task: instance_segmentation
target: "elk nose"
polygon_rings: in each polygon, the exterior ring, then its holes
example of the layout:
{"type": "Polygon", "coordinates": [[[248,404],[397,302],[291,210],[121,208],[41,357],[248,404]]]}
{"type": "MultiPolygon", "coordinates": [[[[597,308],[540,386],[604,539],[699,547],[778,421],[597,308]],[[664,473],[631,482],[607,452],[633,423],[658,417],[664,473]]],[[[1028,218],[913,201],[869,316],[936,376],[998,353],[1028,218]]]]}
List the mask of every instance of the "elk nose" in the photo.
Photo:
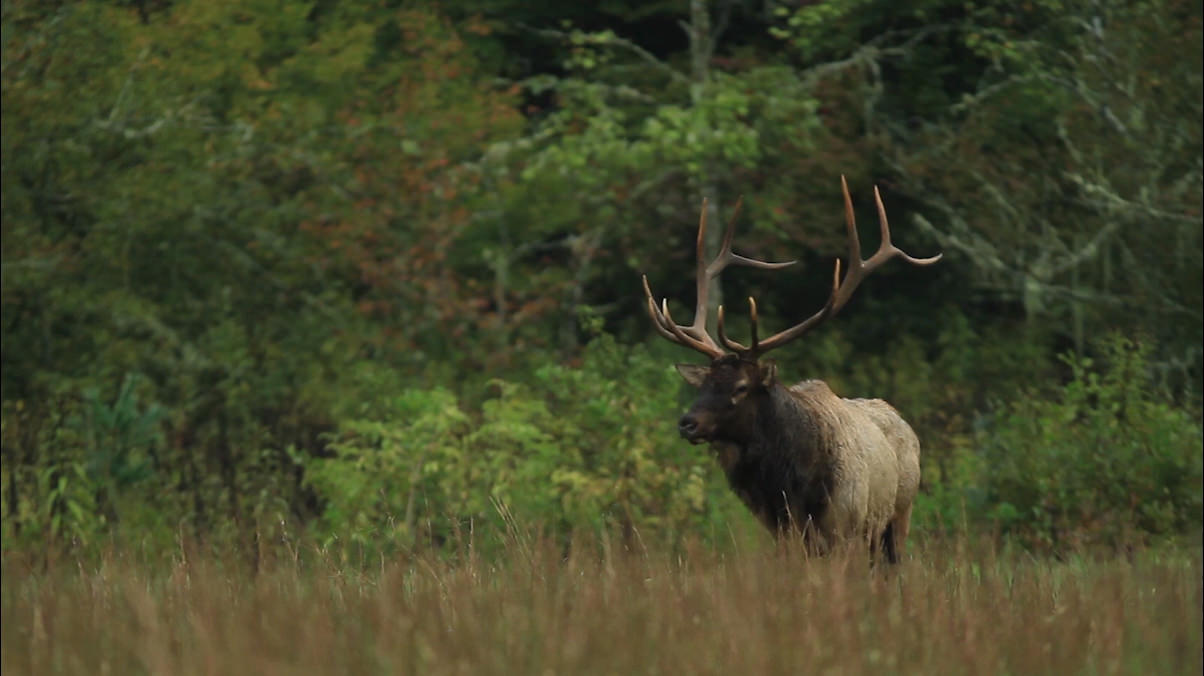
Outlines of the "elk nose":
{"type": "Polygon", "coordinates": [[[690,414],[685,414],[679,421],[678,427],[679,433],[682,437],[689,438],[693,436],[698,430],[698,421],[690,414]]]}

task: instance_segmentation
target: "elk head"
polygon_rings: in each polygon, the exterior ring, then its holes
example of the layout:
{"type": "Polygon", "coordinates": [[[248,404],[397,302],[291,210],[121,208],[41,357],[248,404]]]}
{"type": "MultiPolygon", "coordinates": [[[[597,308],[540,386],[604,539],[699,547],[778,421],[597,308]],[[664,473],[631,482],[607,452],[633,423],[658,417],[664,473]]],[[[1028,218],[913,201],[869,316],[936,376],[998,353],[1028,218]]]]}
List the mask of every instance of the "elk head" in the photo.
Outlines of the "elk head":
{"type": "Polygon", "coordinates": [[[878,189],[874,190],[881,231],[881,243],[878,252],[863,261],[847,182],[841,177],[847,229],[849,270],[842,280],[840,258],[835,261],[832,289],[824,306],[808,318],[763,340],[758,338],[756,301],[749,297],[751,332],[750,343],[746,346],[726,336],[723,305],[717,311],[717,343],[707,332],[707,296],[710,283],[728,266],[733,264],[765,269],[778,269],[792,265],[797,261],[776,263],[752,259],[733,253],[731,248],[734,225],[740,206],[738,201],[724,234],[720,251],[710,263],[705,261],[706,204],[704,199],[696,243],[696,304],[694,320],[690,325],[679,325],[672,319],[666,299],[656,305],[645,274],[643,281],[648,311],[657,332],[667,339],[700,352],[712,360],[709,366],[680,364],[677,368],[685,380],[699,390],[699,397],[679,422],[679,433],[693,444],[711,441],[739,441],[749,433],[746,427],[755,423],[756,402],[767,395],[777,380],[774,364],[760,361],[763,354],[801,336],[841,310],[862,280],[887,261],[897,257],[915,265],[930,265],[941,259],[941,254],[928,258],[914,258],[892,245],[887,217],[878,189]]]}

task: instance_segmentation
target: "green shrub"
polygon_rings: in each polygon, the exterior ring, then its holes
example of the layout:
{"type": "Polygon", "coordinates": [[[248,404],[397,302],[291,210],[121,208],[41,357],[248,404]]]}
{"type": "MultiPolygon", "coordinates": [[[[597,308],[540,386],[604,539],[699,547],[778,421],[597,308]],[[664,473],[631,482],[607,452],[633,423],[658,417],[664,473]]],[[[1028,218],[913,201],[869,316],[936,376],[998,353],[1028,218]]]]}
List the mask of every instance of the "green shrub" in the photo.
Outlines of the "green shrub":
{"type": "Polygon", "coordinates": [[[309,460],[306,481],[325,504],[319,527],[328,545],[340,540],[364,547],[458,546],[468,540],[476,547],[490,547],[536,534],[565,538],[578,531],[614,532],[629,542],[642,536],[676,541],[705,531],[717,511],[733,506],[708,454],[678,441],[674,428],[681,384],[672,367],[650,357],[642,347],[625,348],[604,335],[589,344],[580,367],[552,364],[539,369],[530,383],[492,381],[493,397],[484,401],[479,411],[465,411],[454,395],[444,389],[408,390],[374,418],[345,421],[331,440],[333,457],[309,460]]]}
{"type": "MultiPolygon", "coordinates": [[[[394,397],[383,419],[357,419],[344,422],[329,444],[334,457],[310,459],[306,467],[306,482],[322,499],[325,508],[316,527],[328,545],[339,542],[370,549],[415,545],[420,532],[420,511],[427,512],[432,504],[437,512],[449,511],[464,498],[465,488],[462,484],[463,440],[469,421],[450,392],[437,388],[429,390],[410,390],[394,397]]],[[[423,529],[425,538],[440,538],[447,534],[428,527],[423,529]]]]}
{"type": "Polygon", "coordinates": [[[981,516],[1034,547],[1056,549],[1088,545],[1122,545],[1158,536],[1197,532],[1201,528],[1202,447],[1200,419],[1176,407],[1150,385],[1147,346],[1113,336],[1102,342],[1099,361],[1078,354],[1063,357],[1072,377],[1054,396],[1026,395],[1000,408],[976,436],[982,455],[981,487],[985,493],[981,516]]]}

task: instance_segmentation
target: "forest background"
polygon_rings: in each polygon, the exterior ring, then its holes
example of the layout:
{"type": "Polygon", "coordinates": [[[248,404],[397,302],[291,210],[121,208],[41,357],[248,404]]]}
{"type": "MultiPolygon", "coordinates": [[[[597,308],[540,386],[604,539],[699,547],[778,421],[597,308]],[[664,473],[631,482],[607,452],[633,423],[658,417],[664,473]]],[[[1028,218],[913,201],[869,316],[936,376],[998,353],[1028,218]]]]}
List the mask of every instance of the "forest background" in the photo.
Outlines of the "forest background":
{"type": "Polygon", "coordinates": [[[591,531],[639,542],[724,544],[763,534],[727,489],[708,451],[678,439],[674,423],[691,394],[671,366],[698,356],[657,338],[642,305],[641,274],[684,316],[693,300],[693,237],[703,197],[720,223],[743,195],[736,249],[761,258],[801,260],[789,271],[728,273],[723,294],[731,300],[756,295],[764,325],[786,327],[823,305],[833,258],[844,254],[840,176],[847,175],[868,248],[876,247],[872,187],[880,186],[899,246],[916,255],[945,254],[931,269],[892,264],[875,274],[839,318],[775,356],[786,379],[825,378],[841,396],[883,397],[898,408],[922,438],[924,481],[912,531],[935,534],[977,529],[1044,551],[1196,538],[1202,525],[1202,128],[1201,3],[1184,0],[715,2],[389,2],[154,0],[3,3],[2,548],[93,550],[116,541],[163,549],[185,539],[253,552],[306,540],[342,557],[450,550],[467,541],[486,553],[519,527],[560,539],[591,531]]]}

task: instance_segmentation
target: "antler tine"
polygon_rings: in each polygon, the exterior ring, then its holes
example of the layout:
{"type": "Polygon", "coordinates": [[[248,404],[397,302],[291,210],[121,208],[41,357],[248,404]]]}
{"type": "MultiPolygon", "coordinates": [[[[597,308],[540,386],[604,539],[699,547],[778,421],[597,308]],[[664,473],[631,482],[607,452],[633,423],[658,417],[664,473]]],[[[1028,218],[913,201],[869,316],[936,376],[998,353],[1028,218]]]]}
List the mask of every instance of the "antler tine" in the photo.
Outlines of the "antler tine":
{"type": "Polygon", "coordinates": [[[651,291],[645,274],[642,279],[648,313],[657,332],[668,340],[696,350],[714,359],[724,353],[704,334],[705,340],[698,340],[686,334],[688,327],[680,327],[673,321],[668,309],[667,301],[662,301],[662,305],[658,308],[651,291]]]}
{"type": "MultiPolygon", "coordinates": [[[[648,291],[647,304],[646,302],[648,312],[653,322],[654,327],[657,332],[664,337],[677,343],[675,335],[668,330],[663,324],[654,300],[648,291]]],[[[647,293],[647,283],[645,278],[645,289],[647,293]]]]}
{"type": "MultiPolygon", "coordinates": [[[[849,272],[853,270],[853,261],[861,261],[861,254],[859,236],[856,226],[855,215],[845,175],[841,175],[841,182],[843,202],[844,203],[850,265],[849,272]]],[[[888,237],[883,237],[882,242],[888,244],[888,237]]]]}
{"type": "Polygon", "coordinates": [[[849,269],[845,279],[841,284],[831,315],[837,313],[848,301],[859,284],[876,269],[893,258],[900,257],[910,263],[923,266],[932,264],[941,259],[942,253],[933,257],[921,259],[910,256],[892,244],[888,220],[879,189],[875,185],[874,192],[880,227],[880,247],[869,259],[862,260],[859,236],[856,229],[855,218],[845,178],[842,175],[842,189],[845,204],[849,246],[849,269]]]}
{"type": "Polygon", "coordinates": [[[755,299],[749,298],[750,308],[751,342],[747,347],[726,336],[723,306],[719,306],[717,319],[718,345],[706,331],[707,297],[710,282],[729,265],[735,264],[764,269],[780,269],[798,261],[778,262],[759,261],[733,253],[731,247],[736,218],[742,203],[742,197],[736,204],[722,239],[721,250],[708,265],[705,259],[705,238],[707,223],[707,200],[703,199],[696,244],[696,303],[694,320],[690,326],[679,325],[672,320],[666,300],[658,307],[653,298],[646,276],[642,278],[648,309],[656,330],[667,339],[704,353],[713,359],[723,355],[725,348],[746,357],[756,357],[802,335],[841,310],[863,280],[881,265],[896,257],[914,265],[927,266],[942,259],[942,253],[926,258],[916,258],[897,248],[891,241],[888,219],[878,188],[873,189],[879,220],[881,240],[878,250],[868,259],[861,259],[861,247],[846,178],[842,175],[841,182],[847,232],[849,260],[848,271],[842,282],[840,258],[835,261],[831,292],[824,306],[807,319],[760,342],[757,327],[758,317],[755,299]]]}
{"type": "MultiPolygon", "coordinates": [[[[781,269],[796,264],[797,260],[778,262],[763,261],[746,257],[733,252],[731,247],[736,219],[742,206],[743,197],[739,196],[735,205],[732,216],[729,220],[722,242],[720,251],[715,258],[705,269],[708,283],[712,279],[728,266],[733,264],[769,270],[781,269]]],[[[699,261],[702,259],[701,234],[700,235],[699,261]]]]}
{"type": "MultiPolygon", "coordinates": [[[[741,195],[737,200],[722,239],[721,248],[715,258],[705,269],[705,284],[700,281],[698,306],[696,312],[694,328],[705,332],[706,293],[709,289],[709,282],[730,265],[741,265],[760,269],[773,270],[784,268],[796,264],[797,260],[778,262],[763,261],[735,254],[731,247],[734,234],[734,227],[744,199],[741,195]]],[[[720,344],[727,349],[739,353],[752,353],[757,349],[755,300],[749,297],[752,316],[752,342],[750,348],[726,337],[722,305],[718,308],[717,329],[720,344]]],[[[702,236],[700,233],[699,244],[699,269],[702,270],[702,236]]]]}
{"type": "Polygon", "coordinates": [[[840,262],[838,258],[834,277],[833,288],[828,301],[822,309],[804,321],[767,339],[760,344],[760,353],[768,351],[800,336],[840,311],[849,300],[860,283],[882,264],[897,257],[915,265],[926,266],[937,262],[942,258],[942,254],[927,258],[913,257],[894,246],[891,240],[888,220],[880,192],[876,186],[874,190],[876,206],[879,218],[881,241],[879,248],[869,259],[861,260],[861,248],[856,226],[854,213],[846,179],[842,176],[841,181],[847,229],[849,260],[849,270],[842,282],[839,275],[840,262]]]}
{"type": "Polygon", "coordinates": [[[653,321],[654,327],[661,335],[675,342],[681,342],[677,333],[672,330],[674,326],[670,319],[666,318],[667,307],[663,310],[658,307],[651,293],[646,276],[643,276],[643,284],[645,293],[648,312],[653,321]]]}
{"type": "Polygon", "coordinates": [[[841,262],[839,258],[835,260],[833,275],[832,287],[827,301],[823,307],[809,318],[760,342],[756,351],[759,355],[782,345],[804,334],[835,313],[838,293],[841,287],[840,278],[841,262]]]}
{"type": "Polygon", "coordinates": [[[755,298],[748,297],[750,309],[750,343],[748,347],[728,338],[725,331],[725,318],[722,304],[718,309],[718,322],[717,329],[720,342],[727,349],[740,354],[754,355],[758,352],[759,346],[757,321],[758,323],[758,316],[755,298]]]}
{"type": "Polygon", "coordinates": [[[755,300],[751,295],[748,298],[750,309],[750,352],[757,352],[759,345],[757,325],[758,321],[758,314],[755,300]]]}
{"type": "Polygon", "coordinates": [[[692,348],[714,359],[723,355],[723,351],[715,344],[708,334],[703,333],[703,339],[696,339],[686,333],[687,329],[675,323],[671,315],[668,306],[667,299],[662,299],[662,304],[659,310],[661,315],[664,319],[667,327],[676,337],[676,342],[692,348]]]}
{"type": "MultiPolygon", "coordinates": [[[[656,329],[663,337],[701,352],[713,358],[723,355],[724,351],[706,331],[709,284],[728,266],[732,264],[771,270],[793,265],[797,261],[777,262],[762,261],[735,254],[731,248],[735,225],[742,203],[742,195],[737,201],[725,230],[720,250],[714,259],[708,264],[706,260],[705,249],[708,203],[707,198],[703,200],[696,240],[696,302],[694,319],[690,325],[679,325],[673,321],[666,302],[657,307],[645,275],[643,282],[649,313],[656,329]]],[[[720,326],[720,342],[729,349],[738,352],[746,352],[750,349],[727,339],[720,326]]],[[[754,304],[754,342],[755,346],[755,308],[754,304]]],[[[717,321],[722,322],[722,308],[717,321]]]]}
{"type": "Polygon", "coordinates": [[[935,256],[924,258],[915,258],[890,244],[890,235],[889,225],[884,205],[878,187],[874,185],[874,194],[880,225],[880,230],[882,241],[889,244],[891,251],[906,261],[915,265],[926,266],[937,262],[943,257],[943,253],[939,253],[935,256]]]}
{"type": "MultiPolygon", "coordinates": [[[[750,352],[751,348],[745,346],[727,337],[725,329],[725,318],[724,307],[720,305],[717,311],[717,333],[720,343],[728,350],[738,353],[743,353],[750,352]]],[[[755,330],[754,332],[754,346],[755,344],[755,330]]]]}
{"type": "Polygon", "coordinates": [[[704,198],[697,241],[697,284],[695,318],[690,328],[699,333],[705,333],[706,329],[707,304],[710,282],[727,267],[732,264],[770,270],[783,268],[795,264],[797,260],[782,262],[763,261],[746,257],[733,252],[731,246],[734,235],[734,228],[742,206],[743,196],[737,198],[723,236],[720,250],[709,264],[705,264],[705,234],[708,199],[704,198]]]}

